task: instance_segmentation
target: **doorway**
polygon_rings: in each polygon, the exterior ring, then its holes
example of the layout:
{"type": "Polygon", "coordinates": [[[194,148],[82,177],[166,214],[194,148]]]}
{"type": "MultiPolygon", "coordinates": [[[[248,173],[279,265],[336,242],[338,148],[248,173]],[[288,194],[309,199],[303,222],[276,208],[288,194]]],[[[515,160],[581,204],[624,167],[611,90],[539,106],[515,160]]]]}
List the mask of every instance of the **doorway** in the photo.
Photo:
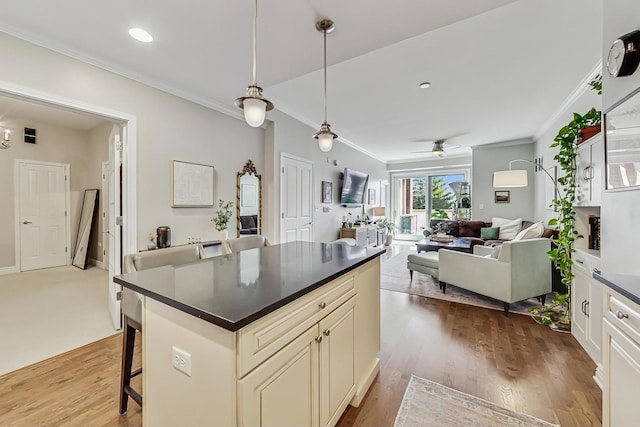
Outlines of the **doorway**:
{"type": "Polygon", "coordinates": [[[312,201],[313,169],[313,163],[308,160],[288,154],[282,153],[281,158],[282,171],[281,186],[281,242],[284,243],[298,240],[312,242],[313,238],[312,201]]]}

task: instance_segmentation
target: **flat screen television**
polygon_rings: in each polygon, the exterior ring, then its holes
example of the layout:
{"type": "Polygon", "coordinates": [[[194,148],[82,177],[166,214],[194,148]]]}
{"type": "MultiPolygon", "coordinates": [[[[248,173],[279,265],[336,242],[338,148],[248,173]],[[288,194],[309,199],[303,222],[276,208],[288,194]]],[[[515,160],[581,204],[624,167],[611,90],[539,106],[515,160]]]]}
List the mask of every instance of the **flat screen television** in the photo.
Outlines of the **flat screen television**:
{"type": "Polygon", "coordinates": [[[369,175],[365,173],[352,170],[353,169],[345,168],[340,203],[345,206],[358,206],[364,204],[367,187],[368,183],[369,175]]]}

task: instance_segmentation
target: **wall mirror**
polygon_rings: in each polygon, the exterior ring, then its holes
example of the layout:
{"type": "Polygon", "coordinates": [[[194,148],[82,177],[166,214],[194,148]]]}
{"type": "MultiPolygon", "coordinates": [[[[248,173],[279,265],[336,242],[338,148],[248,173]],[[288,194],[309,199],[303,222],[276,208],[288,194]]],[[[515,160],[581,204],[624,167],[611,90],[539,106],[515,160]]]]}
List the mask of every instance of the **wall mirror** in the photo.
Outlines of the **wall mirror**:
{"type": "Polygon", "coordinates": [[[72,264],[77,267],[85,270],[87,266],[88,251],[91,238],[91,233],[98,201],[98,189],[89,189],[85,190],[80,218],[73,260],[72,264]]]}
{"type": "Polygon", "coordinates": [[[262,234],[261,203],[262,205],[261,182],[261,175],[258,174],[252,161],[248,160],[241,171],[237,175],[237,201],[236,205],[237,209],[237,233],[238,237],[242,237],[252,235],[262,234]]]}

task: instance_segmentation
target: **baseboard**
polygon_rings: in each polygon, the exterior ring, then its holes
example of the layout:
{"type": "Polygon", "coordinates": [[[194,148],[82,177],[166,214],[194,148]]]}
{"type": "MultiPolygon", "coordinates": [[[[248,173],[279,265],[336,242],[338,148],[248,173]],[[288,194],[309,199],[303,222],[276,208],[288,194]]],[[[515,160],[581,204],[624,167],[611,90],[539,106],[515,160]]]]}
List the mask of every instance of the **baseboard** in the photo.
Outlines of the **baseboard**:
{"type": "Polygon", "coordinates": [[[600,388],[601,390],[603,389],[604,371],[603,365],[601,363],[597,363],[596,366],[596,370],[594,375],[593,378],[596,383],[600,388]]]}
{"type": "Polygon", "coordinates": [[[103,261],[100,261],[90,258],[88,259],[88,263],[102,269],[105,269],[105,265],[103,261]]]}
{"type": "Polygon", "coordinates": [[[0,275],[3,275],[10,274],[18,272],[16,266],[12,266],[8,267],[4,267],[0,268],[0,275]]]}
{"type": "Polygon", "coordinates": [[[365,380],[360,387],[356,392],[350,403],[351,406],[358,407],[363,400],[366,394],[367,393],[380,370],[380,362],[379,358],[376,358],[374,363],[371,368],[365,380]]]}

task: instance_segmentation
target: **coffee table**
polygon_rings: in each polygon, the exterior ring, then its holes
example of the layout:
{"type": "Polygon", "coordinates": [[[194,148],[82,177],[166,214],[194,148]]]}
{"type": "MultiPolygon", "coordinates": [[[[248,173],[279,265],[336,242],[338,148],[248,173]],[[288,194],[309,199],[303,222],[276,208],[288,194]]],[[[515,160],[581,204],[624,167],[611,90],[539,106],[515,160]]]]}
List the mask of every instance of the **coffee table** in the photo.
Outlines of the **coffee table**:
{"type": "Polygon", "coordinates": [[[442,243],[425,239],[417,243],[416,244],[418,253],[431,251],[437,251],[442,248],[463,252],[472,253],[471,242],[471,238],[454,237],[452,242],[442,243]]]}

